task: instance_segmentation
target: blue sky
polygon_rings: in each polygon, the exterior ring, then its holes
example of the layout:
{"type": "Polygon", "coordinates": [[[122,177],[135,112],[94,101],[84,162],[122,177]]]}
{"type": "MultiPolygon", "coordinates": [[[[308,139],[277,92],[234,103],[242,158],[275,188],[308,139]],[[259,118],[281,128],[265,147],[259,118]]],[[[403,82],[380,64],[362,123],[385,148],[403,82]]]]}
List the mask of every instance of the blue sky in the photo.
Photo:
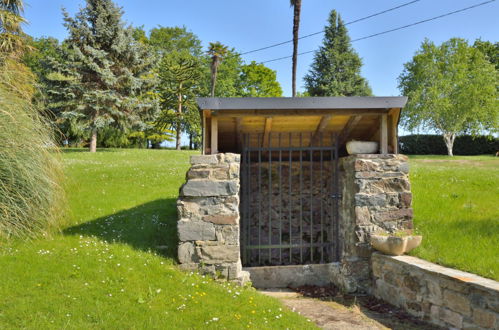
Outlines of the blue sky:
{"type": "MultiPolygon", "coordinates": [[[[241,52],[292,39],[292,10],[289,5],[289,0],[255,0],[251,1],[229,0],[214,1],[198,0],[115,0],[125,11],[124,19],[135,26],[145,25],[146,31],[157,26],[185,26],[200,37],[205,47],[210,41],[219,41],[232,47],[241,52]]],[[[352,43],[364,61],[362,72],[369,82],[375,95],[382,96],[398,95],[397,78],[403,68],[403,63],[409,61],[425,37],[440,43],[452,37],[462,37],[472,42],[477,38],[493,41],[499,40],[499,4],[497,1],[487,5],[431,22],[381,36],[352,43]]],[[[409,6],[356,24],[348,25],[350,37],[354,39],[418,21],[485,1],[481,0],[422,0],[409,6]]],[[[410,0],[357,0],[343,1],[321,0],[303,0],[300,34],[303,35],[323,30],[330,10],[336,9],[346,22],[405,3],[410,0]]],[[[26,17],[30,23],[24,30],[34,37],[51,36],[62,39],[67,35],[62,23],[61,7],[65,7],[72,15],[84,4],[84,0],[26,0],[26,17]]],[[[286,97],[291,95],[291,58],[266,64],[276,71],[286,97]]],[[[263,61],[292,54],[292,45],[288,44],[267,50],[243,56],[246,61],[263,61]]],[[[303,82],[301,78],[307,73],[314,54],[299,56],[297,86],[302,90],[303,82]]],[[[322,35],[300,40],[299,51],[316,50],[321,43],[322,35]]]]}

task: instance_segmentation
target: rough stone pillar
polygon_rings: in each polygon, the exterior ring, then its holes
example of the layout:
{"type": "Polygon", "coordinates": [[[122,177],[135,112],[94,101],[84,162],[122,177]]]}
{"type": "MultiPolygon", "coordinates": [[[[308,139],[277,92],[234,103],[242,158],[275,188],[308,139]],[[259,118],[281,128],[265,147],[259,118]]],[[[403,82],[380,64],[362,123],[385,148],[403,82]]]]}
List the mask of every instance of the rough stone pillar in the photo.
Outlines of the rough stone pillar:
{"type": "Polygon", "coordinates": [[[343,197],[341,202],[340,219],[340,241],[342,253],[340,265],[333,273],[333,282],[349,292],[371,292],[371,280],[370,257],[373,250],[370,245],[370,234],[377,232],[393,232],[406,229],[412,229],[412,218],[413,214],[411,206],[412,195],[410,189],[408,160],[406,156],[391,154],[386,155],[371,154],[367,155],[352,155],[340,159],[341,179],[343,197]]]}
{"type": "Polygon", "coordinates": [[[179,241],[178,250],[178,258],[182,268],[195,270],[233,280],[244,281],[245,272],[242,272],[240,257],[239,234],[239,184],[240,156],[236,154],[219,154],[215,155],[208,155],[190,156],[191,167],[187,174],[186,182],[181,188],[177,204],[179,220],[177,224],[179,241]]]}

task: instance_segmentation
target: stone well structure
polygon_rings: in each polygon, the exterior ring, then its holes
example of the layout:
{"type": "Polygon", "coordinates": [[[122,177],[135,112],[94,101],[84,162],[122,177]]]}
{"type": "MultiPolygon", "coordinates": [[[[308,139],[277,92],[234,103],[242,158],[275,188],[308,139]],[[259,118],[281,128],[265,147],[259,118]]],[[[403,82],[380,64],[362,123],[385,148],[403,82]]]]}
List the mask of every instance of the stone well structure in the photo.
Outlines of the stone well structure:
{"type": "MultiPolygon", "coordinates": [[[[340,206],[339,229],[340,261],[315,269],[313,265],[306,268],[311,277],[302,277],[300,284],[332,282],[349,292],[371,292],[370,258],[372,250],[369,244],[370,233],[383,231],[388,232],[403,229],[412,228],[412,215],[410,186],[408,175],[407,157],[402,155],[355,155],[340,159],[340,181],[342,196],[340,206]]],[[[191,167],[187,174],[187,181],[181,188],[178,203],[179,219],[178,223],[179,243],[178,256],[183,268],[190,269],[198,269],[203,272],[220,275],[232,280],[241,280],[246,275],[242,270],[240,256],[240,218],[239,214],[240,170],[240,157],[236,154],[218,154],[191,157],[191,167]]],[[[266,283],[259,269],[249,269],[255,283],[266,283]]],[[[282,286],[296,284],[293,279],[286,279],[286,276],[277,276],[282,286]]],[[[255,210],[259,208],[266,209],[263,205],[257,205],[250,195],[251,205],[255,210]]],[[[266,274],[277,271],[280,267],[267,267],[266,274]]],[[[316,185],[332,181],[328,179],[316,185]]],[[[280,284],[273,280],[273,286],[280,284]]],[[[313,195],[321,199],[325,196],[313,195]]],[[[327,230],[331,223],[324,226],[327,230]]],[[[294,273],[288,269],[287,274],[294,273]]]]}

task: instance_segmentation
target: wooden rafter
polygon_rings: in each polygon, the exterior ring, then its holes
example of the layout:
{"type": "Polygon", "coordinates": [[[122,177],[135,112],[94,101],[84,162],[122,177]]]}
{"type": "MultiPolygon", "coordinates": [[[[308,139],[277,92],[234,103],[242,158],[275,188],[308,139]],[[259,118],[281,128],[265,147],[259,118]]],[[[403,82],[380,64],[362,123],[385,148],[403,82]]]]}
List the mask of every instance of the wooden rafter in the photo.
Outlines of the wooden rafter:
{"type": "Polygon", "coordinates": [[[313,136],[310,142],[310,146],[312,146],[319,138],[333,117],[333,115],[326,115],[321,118],[321,119],[313,136]]]}
{"type": "Polygon", "coordinates": [[[356,116],[351,116],[339,135],[339,143],[341,144],[345,142],[349,135],[358,123],[362,118],[362,116],[360,115],[354,115],[356,116]]]}
{"type": "Polygon", "coordinates": [[[265,118],[264,131],[262,145],[262,147],[267,146],[269,141],[269,138],[272,127],[272,117],[267,117],[265,118]]]}

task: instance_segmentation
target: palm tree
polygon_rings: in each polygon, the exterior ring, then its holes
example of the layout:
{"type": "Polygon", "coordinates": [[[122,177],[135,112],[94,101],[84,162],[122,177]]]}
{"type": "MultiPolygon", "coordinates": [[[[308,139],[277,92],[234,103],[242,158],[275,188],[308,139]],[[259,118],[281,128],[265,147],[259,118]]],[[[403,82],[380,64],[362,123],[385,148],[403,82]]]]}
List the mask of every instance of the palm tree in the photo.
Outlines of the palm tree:
{"type": "Polygon", "coordinates": [[[296,95],[296,75],[297,65],[298,47],[299,29],[301,9],[301,0],[290,0],[290,5],[294,8],[293,25],[293,46],[292,69],[292,96],[295,97],[296,95]]]}
{"type": "Polygon", "coordinates": [[[21,26],[25,21],[20,15],[22,14],[24,8],[22,0],[0,0],[0,52],[4,55],[8,53],[11,55],[14,53],[22,51],[24,45],[23,34],[21,26]]]}
{"type": "Polygon", "coordinates": [[[218,68],[223,58],[228,52],[228,47],[219,42],[209,44],[208,54],[212,57],[211,68],[211,97],[215,97],[215,88],[218,70],[218,68]]]}

